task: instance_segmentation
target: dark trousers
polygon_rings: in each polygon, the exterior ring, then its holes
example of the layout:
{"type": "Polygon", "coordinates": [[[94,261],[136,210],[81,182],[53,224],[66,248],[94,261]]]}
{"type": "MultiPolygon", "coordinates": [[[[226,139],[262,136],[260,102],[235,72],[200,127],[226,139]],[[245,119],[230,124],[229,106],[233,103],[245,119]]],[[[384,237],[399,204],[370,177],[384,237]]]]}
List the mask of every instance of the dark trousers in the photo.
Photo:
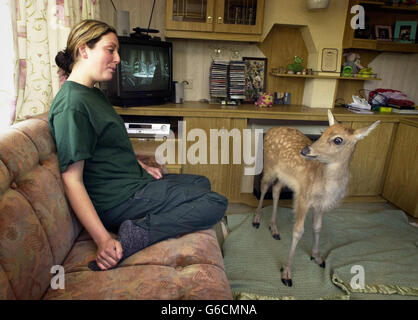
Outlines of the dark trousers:
{"type": "Polygon", "coordinates": [[[165,239],[175,237],[195,231],[207,229],[213,226],[223,217],[227,207],[228,202],[226,198],[219,194],[211,191],[210,181],[205,177],[197,175],[177,174],[166,174],[161,179],[152,181],[140,189],[131,197],[121,204],[100,214],[100,217],[105,227],[109,230],[116,233],[121,223],[126,220],[133,220],[134,223],[143,228],[150,231],[150,245],[165,239]]]}

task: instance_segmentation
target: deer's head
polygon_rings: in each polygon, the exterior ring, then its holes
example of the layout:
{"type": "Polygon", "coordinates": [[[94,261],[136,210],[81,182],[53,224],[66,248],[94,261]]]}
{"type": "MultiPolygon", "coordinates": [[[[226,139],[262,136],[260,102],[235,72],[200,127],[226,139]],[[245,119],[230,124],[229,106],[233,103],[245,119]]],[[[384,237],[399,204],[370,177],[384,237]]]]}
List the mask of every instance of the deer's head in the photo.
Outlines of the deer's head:
{"type": "Polygon", "coordinates": [[[305,158],[319,161],[325,163],[336,163],[349,160],[355,148],[356,143],[368,135],[381,121],[377,121],[367,127],[356,129],[342,125],[336,121],[330,110],[328,111],[329,128],[322,134],[320,138],[311,145],[302,149],[301,153],[305,158]]]}

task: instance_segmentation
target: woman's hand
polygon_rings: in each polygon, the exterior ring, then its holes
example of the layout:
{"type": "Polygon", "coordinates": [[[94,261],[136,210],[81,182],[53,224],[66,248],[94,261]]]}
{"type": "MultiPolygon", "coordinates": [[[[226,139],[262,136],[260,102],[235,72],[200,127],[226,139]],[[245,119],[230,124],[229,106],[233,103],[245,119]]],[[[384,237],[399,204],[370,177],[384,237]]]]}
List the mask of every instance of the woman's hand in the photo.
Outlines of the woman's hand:
{"type": "Polygon", "coordinates": [[[110,237],[106,240],[98,244],[98,248],[96,258],[96,262],[100,269],[104,270],[109,269],[115,267],[123,256],[123,251],[120,242],[110,237]]]}
{"type": "Polygon", "coordinates": [[[148,167],[144,168],[146,171],[156,179],[161,179],[162,177],[162,173],[160,169],[160,168],[146,166],[148,167]]]}
{"type": "Polygon", "coordinates": [[[160,168],[148,166],[143,163],[138,159],[138,162],[144,170],[156,179],[160,179],[163,177],[162,172],[160,168]]]}

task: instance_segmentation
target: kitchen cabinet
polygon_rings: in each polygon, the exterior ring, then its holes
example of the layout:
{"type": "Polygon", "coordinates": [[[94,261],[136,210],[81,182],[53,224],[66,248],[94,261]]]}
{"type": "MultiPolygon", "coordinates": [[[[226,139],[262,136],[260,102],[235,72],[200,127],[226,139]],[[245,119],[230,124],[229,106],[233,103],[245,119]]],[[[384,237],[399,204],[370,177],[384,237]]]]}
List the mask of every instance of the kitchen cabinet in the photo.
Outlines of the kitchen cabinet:
{"type": "Polygon", "coordinates": [[[259,41],[262,31],[264,11],[264,0],[166,0],[166,37],[223,40],[248,41],[259,41]]]}

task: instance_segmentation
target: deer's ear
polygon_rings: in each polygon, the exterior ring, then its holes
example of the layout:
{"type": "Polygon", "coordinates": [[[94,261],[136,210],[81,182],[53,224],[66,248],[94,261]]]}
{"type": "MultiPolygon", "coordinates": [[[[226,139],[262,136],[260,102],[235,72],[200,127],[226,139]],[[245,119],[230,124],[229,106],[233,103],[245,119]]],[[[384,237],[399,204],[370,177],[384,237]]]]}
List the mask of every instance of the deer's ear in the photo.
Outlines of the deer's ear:
{"type": "Polygon", "coordinates": [[[331,126],[337,123],[337,122],[334,117],[331,111],[328,108],[328,116],[329,126],[331,126]]]}
{"type": "Polygon", "coordinates": [[[362,139],[368,135],[375,129],[380,122],[380,120],[375,122],[369,126],[364,128],[362,128],[355,130],[354,134],[357,140],[361,140],[362,139]]]}

